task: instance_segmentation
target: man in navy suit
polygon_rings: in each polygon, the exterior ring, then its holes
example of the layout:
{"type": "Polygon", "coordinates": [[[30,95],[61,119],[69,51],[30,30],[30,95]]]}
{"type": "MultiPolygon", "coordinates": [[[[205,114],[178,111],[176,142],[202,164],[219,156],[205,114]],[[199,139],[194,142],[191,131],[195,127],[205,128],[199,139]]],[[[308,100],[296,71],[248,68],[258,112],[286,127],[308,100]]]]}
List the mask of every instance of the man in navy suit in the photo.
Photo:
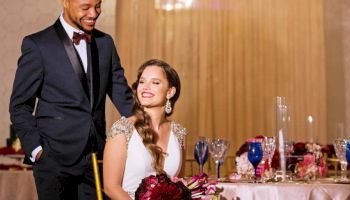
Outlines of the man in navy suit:
{"type": "Polygon", "coordinates": [[[26,154],[27,161],[33,164],[33,171],[36,183],[39,199],[48,199],[52,200],[61,199],[96,199],[90,156],[92,151],[103,152],[106,128],[105,121],[105,107],[106,95],[108,95],[121,114],[126,117],[131,115],[133,104],[132,94],[125,78],[113,40],[110,36],[94,28],[97,19],[101,12],[101,0],[62,0],[63,11],[58,20],[51,26],[41,31],[25,37],[21,46],[22,54],[19,59],[9,107],[11,120],[26,154]]]}

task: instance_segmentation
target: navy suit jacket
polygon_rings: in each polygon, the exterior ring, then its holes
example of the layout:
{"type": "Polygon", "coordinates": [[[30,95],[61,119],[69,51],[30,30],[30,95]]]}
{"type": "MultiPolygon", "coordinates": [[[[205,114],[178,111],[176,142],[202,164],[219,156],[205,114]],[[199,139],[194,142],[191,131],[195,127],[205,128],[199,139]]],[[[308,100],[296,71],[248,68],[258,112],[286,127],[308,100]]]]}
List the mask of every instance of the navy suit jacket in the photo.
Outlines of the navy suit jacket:
{"type": "Polygon", "coordinates": [[[109,35],[97,30],[92,31],[93,38],[88,47],[88,63],[88,71],[87,75],[89,91],[86,91],[79,75],[81,68],[78,55],[74,50],[74,46],[68,37],[59,20],[53,25],[44,30],[28,36],[23,39],[21,50],[22,54],[19,59],[9,107],[11,120],[27,156],[39,145],[43,146],[44,153],[48,153],[63,165],[70,165],[77,161],[88,144],[88,140],[91,135],[96,135],[98,143],[98,151],[102,151],[104,147],[105,133],[106,129],[105,120],[105,107],[106,95],[108,95],[121,114],[125,116],[131,116],[133,102],[131,90],[126,81],[113,40],[109,35]]]}

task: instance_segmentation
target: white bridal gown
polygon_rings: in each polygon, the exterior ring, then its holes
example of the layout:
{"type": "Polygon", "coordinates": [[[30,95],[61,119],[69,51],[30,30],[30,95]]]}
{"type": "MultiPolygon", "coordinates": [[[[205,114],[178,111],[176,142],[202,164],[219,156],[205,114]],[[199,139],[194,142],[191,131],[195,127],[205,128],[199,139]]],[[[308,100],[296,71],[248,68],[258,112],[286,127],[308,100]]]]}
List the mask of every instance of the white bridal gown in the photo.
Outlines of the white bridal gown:
{"type": "MultiPolygon", "coordinates": [[[[124,173],[122,186],[124,190],[128,192],[131,197],[134,198],[135,192],[142,180],[144,178],[150,175],[155,175],[156,173],[152,166],[152,157],[150,153],[143,143],[141,137],[130,121],[127,118],[123,117],[115,122],[112,127],[110,132],[107,135],[108,138],[112,137],[118,134],[125,134],[127,141],[127,156],[125,169],[124,173]]],[[[183,141],[186,134],[186,130],[180,125],[174,122],[171,122],[171,129],[170,136],[167,149],[164,166],[164,170],[167,174],[170,177],[178,175],[181,168],[182,160],[182,153],[183,141]]]]}

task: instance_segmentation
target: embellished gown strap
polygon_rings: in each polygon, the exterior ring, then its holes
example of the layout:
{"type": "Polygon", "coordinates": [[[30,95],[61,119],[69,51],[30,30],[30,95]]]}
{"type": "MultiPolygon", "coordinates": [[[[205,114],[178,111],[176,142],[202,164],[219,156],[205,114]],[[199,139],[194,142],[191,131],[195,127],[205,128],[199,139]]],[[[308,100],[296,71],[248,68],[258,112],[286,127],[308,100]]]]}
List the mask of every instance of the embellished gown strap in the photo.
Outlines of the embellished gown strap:
{"type": "Polygon", "coordinates": [[[126,117],[123,116],[113,124],[110,131],[106,133],[107,139],[107,140],[116,136],[117,135],[121,134],[125,135],[127,143],[127,147],[128,146],[130,139],[133,133],[134,127],[131,121],[126,118],[126,117]]]}
{"type": "Polygon", "coordinates": [[[171,129],[174,134],[179,142],[181,148],[183,149],[184,147],[184,140],[187,134],[187,132],[186,128],[185,128],[181,125],[175,122],[172,122],[171,125],[171,129]]]}

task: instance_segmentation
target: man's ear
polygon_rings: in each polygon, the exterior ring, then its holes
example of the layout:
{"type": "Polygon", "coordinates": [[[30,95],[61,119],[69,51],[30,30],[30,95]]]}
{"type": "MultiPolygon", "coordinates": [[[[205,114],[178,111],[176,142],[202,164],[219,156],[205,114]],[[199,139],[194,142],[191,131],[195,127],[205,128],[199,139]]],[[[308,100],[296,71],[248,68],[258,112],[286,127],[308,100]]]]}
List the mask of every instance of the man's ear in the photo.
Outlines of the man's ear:
{"type": "Polygon", "coordinates": [[[175,87],[171,87],[170,89],[169,87],[167,94],[167,98],[170,99],[176,94],[176,88],[175,87]]]}
{"type": "Polygon", "coordinates": [[[61,3],[63,8],[67,8],[69,4],[69,0],[61,0],[61,3]]]}

